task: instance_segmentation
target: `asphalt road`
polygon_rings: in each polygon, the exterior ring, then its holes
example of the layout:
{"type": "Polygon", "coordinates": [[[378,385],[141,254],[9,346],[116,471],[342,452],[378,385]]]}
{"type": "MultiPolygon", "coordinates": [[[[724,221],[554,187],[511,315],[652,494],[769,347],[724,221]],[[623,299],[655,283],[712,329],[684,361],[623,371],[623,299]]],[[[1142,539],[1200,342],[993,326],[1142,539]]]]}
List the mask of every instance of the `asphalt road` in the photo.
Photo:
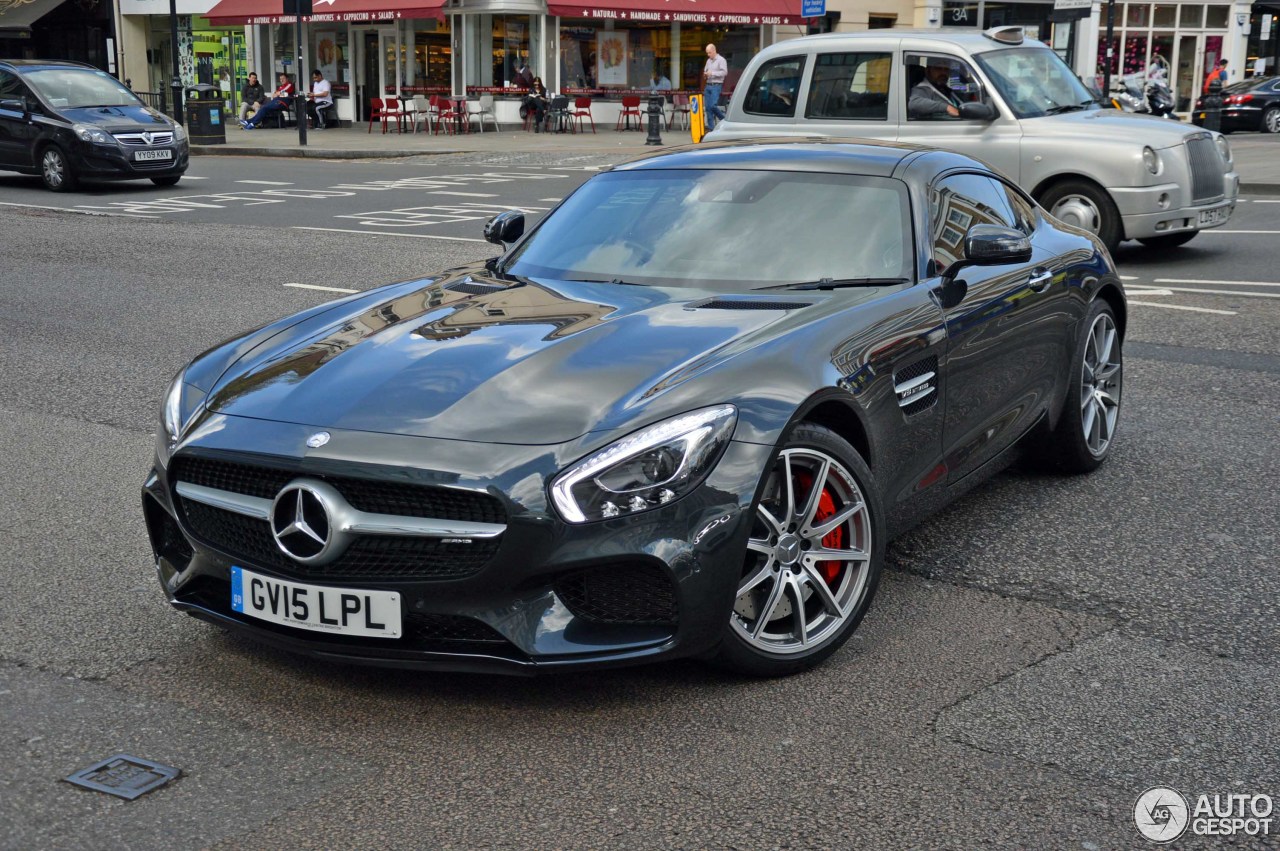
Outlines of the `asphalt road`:
{"type": "Polygon", "coordinates": [[[35,192],[20,178],[0,177],[1,201],[113,213],[105,218],[25,206],[0,208],[0,567],[0,848],[237,848],[434,847],[587,848],[1142,847],[1131,818],[1138,793],[1162,783],[1189,793],[1280,793],[1274,761],[1280,726],[1276,481],[1280,474],[1280,271],[1274,267],[1280,205],[1249,197],[1223,232],[1203,235],[1175,255],[1126,246],[1117,255],[1132,298],[1122,430],[1110,463],[1085,479],[1007,472],[890,546],[887,582],[850,645],[816,672],[777,682],[740,681],[691,663],[529,681],[460,675],[410,675],[313,663],[257,647],[169,610],[156,586],[138,505],[165,381],[196,352],[262,322],[335,295],[292,285],[360,290],[494,253],[478,236],[482,217],[388,225],[386,214],[467,203],[546,208],[589,172],[548,166],[515,169],[484,161],[300,162],[197,158],[191,182],[171,191],[119,184],[68,197],[35,192]],[[121,751],[182,768],[180,780],[132,803],[73,788],[58,778],[121,751]],[[271,190],[273,180],[301,193],[256,204],[208,199],[271,190]],[[137,212],[168,197],[188,202],[179,212],[137,212]],[[497,172],[525,175],[486,183],[457,177],[497,172]],[[369,186],[347,195],[312,197],[336,186],[369,186]]]}

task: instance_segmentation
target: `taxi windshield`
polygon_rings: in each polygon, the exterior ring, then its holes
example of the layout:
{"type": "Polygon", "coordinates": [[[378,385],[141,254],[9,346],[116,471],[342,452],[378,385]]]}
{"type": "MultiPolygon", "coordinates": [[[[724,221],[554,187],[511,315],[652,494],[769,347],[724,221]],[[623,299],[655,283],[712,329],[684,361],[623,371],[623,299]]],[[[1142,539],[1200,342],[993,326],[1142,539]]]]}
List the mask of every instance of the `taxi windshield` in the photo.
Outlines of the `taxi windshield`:
{"type": "Polygon", "coordinates": [[[129,89],[114,78],[104,72],[94,70],[73,68],[57,68],[33,71],[24,75],[24,79],[55,108],[73,108],[127,106],[140,106],[141,102],[129,89]]]}
{"type": "Polygon", "coordinates": [[[1023,119],[1098,108],[1091,94],[1058,55],[1049,49],[1028,47],[997,50],[979,54],[975,58],[998,93],[1018,118],[1023,119]]]}

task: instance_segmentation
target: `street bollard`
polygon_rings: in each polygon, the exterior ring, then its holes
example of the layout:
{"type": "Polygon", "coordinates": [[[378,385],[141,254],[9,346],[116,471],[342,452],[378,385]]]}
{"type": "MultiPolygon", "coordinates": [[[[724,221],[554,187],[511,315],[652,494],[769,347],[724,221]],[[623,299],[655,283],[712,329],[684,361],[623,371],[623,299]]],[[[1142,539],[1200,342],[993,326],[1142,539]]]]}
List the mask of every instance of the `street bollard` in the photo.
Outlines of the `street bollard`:
{"type": "Polygon", "coordinates": [[[664,145],[660,134],[660,123],[665,103],[665,97],[657,95],[648,97],[648,134],[645,142],[646,146],[664,145]]]}
{"type": "Polygon", "coordinates": [[[1222,82],[1216,78],[1210,82],[1208,92],[1202,100],[1204,117],[1202,126],[1207,130],[1220,133],[1221,119],[1221,111],[1223,103],[1222,92],[1222,82]]]}

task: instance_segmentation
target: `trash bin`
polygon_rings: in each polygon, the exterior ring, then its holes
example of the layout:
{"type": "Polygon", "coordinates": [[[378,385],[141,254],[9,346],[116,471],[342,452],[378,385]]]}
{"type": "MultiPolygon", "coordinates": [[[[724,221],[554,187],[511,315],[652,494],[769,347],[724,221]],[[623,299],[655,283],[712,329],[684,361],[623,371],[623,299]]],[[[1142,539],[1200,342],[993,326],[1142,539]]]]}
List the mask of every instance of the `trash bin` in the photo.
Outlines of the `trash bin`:
{"type": "Polygon", "coordinates": [[[225,144],[226,138],[223,117],[223,101],[221,92],[217,87],[207,84],[198,84],[185,88],[187,129],[191,144],[225,144]]]}

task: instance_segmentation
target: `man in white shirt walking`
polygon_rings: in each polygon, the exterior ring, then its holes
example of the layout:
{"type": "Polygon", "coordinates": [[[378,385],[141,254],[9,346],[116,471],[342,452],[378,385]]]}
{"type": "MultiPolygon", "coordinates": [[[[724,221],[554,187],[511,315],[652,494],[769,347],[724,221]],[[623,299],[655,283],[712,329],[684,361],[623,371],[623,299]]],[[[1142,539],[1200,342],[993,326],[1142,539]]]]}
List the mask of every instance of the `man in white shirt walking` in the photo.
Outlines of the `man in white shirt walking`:
{"type": "Polygon", "coordinates": [[[719,105],[722,88],[728,71],[726,59],[717,52],[716,44],[708,44],[706,48],[707,60],[704,66],[703,75],[704,113],[706,121],[706,129],[709,133],[714,127],[717,120],[725,119],[725,113],[719,105]]]}

